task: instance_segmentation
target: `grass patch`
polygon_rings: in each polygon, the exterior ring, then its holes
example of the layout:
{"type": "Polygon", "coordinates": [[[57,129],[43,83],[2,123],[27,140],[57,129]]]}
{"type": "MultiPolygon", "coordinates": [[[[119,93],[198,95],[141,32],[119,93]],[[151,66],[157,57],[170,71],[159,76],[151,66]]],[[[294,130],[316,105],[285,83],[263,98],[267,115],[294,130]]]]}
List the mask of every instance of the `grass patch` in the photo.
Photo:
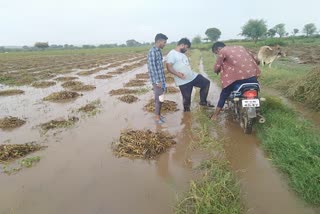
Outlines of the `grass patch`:
{"type": "Polygon", "coordinates": [[[73,99],[74,99],[81,95],[80,94],[76,92],[66,91],[60,91],[62,92],[57,92],[53,93],[48,96],[42,99],[45,101],[61,101],[73,99]]]}
{"type": "Polygon", "coordinates": [[[32,83],[32,86],[36,88],[46,88],[51,86],[56,85],[56,82],[50,81],[43,81],[39,82],[36,82],[32,83]]]}
{"type": "Polygon", "coordinates": [[[125,95],[118,98],[118,99],[123,102],[130,103],[132,103],[138,101],[138,97],[131,95],[125,95]]]}
{"type": "Polygon", "coordinates": [[[24,120],[20,119],[16,117],[14,117],[8,116],[10,117],[0,118],[0,128],[3,129],[11,129],[19,127],[25,124],[27,122],[24,120]]]}
{"type": "Polygon", "coordinates": [[[272,97],[267,97],[267,102],[262,107],[262,112],[266,119],[266,123],[262,125],[257,124],[258,136],[261,139],[262,145],[275,166],[281,170],[288,178],[288,182],[292,189],[302,198],[307,202],[313,205],[320,206],[320,135],[317,129],[305,120],[301,120],[292,110],[283,105],[279,99],[272,97]]]}
{"type": "Polygon", "coordinates": [[[225,158],[224,151],[221,142],[217,142],[211,135],[212,128],[214,128],[205,111],[199,109],[193,115],[196,120],[197,127],[192,129],[196,137],[196,146],[204,149],[210,153],[210,159],[203,162],[197,170],[200,170],[201,178],[195,181],[191,181],[188,192],[182,196],[178,197],[178,201],[175,209],[175,213],[180,214],[199,213],[197,214],[207,213],[232,214],[245,213],[245,208],[241,199],[240,188],[233,173],[231,171],[225,158]]]}
{"type": "Polygon", "coordinates": [[[46,123],[41,124],[40,126],[43,131],[46,132],[52,129],[63,128],[68,128],[72,126],[78,121],[79,121],[79,118],[75,117],[72,117],[66,120],[65,119],[59,120],[52,120],[46,123]]]}
{"type": "Polygon", "coordinates": [[[0,96],[9,96],[21,94],[24,94],[24,91],[22,90],[15,89],[12,89],[8,90],[4,90],[0,91],[0,96]]]}
{"type": "Polygon", "coordinates": [[[119,139],[119,142],[114,142],[112,146],[115,154],[119,157],[141,158],[144,159],[153,159],[159,155],[167,151],[167,149],[177,143],[173,139],[174,137],[168,133],[162,132],[153,132],[149,130],[126,130],[122,132],[119,139]]]}
{"type": "MultiPolygon", "coordinates": [[[[173,101],[167,100],[165,100],[162,104],[161,111],[162,113],[166,113],[178,111],[179,109],[177,107],[177,103],[173,101]]],[[[148,105],[147,103],[144,107],[144,111],[145,110],[149,112],[155,112],[155,106],[154,99],[150,99],[152,100],[149,100],[148,105]]]]}

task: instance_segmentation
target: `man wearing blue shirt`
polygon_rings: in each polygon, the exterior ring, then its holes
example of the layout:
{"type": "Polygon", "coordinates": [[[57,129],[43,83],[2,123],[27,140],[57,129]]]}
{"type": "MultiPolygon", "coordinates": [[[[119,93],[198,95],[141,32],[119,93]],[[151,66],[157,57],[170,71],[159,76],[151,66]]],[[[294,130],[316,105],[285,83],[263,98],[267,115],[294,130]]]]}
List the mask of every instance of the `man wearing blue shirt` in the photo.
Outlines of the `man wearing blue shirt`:
{"type": "Polygon", "coordinates": [[[188,58],[185,53],[191,46],[191,42],[186,38],[182,38],[178,43],[175,49],[171,50],[167,56],[166,64],[168,71],[174,75],[175,85],[179,86],[183,99],[183,104],[185,113],[186,112],[190,111],[191,100],[191,96],[192,92],[194,86],[200,88],[200,105],[202,106],[215,107],[207,101],[207,98],[210,85],[210,81],[201,75],[193,71],[192,71],[188,58]]]}
{"type": "Polygon", "coordinates": [[[155,97],[155,120],[156,124],[161,124],[165,122],[163,116],[161,116],[161,108],[163,100],[159,100],[159,97],[163,95],[166,88],[166,84],[164,71],[163,64],[163,59],[161,51],[165,46],[168,38],[166,35],[160,33],[156,35],[155,40],[155,45],[150,49],[147,57],[147,61],[149,76],[153,86],[153,89],[155,97]]]}

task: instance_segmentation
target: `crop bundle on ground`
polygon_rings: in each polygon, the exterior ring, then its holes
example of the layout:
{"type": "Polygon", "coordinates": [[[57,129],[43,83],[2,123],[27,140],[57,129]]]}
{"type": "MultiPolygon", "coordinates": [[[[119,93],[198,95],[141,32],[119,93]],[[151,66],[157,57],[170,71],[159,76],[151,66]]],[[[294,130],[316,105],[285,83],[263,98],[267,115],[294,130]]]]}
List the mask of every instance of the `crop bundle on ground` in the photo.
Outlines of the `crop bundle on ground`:
{"type": "Polygon", "coordinates": [[[86,85],[83,83],[79,81],[66,81],[68,82],[64,82],[61,86],[65,88],[69,89],[73,91],[85,91],[94,90],[96,87],[93,85],[86,85]]]}
{"type": "Polygon", "coordinates": [[[132,103],[137,101],[138,99],[138,97],[131,95],[125,95],[118,98],[118,99],[124,102],[128,103],[132,103]]]}
{"type": "Polygon", "coordinates": [[[135,80],[131,80],[123,86],[127,87],[131,87],[144,86],[146,81],[145,80],[133,79],[135,80]]]}
{"type": "Polygon", "coordinates": [[[79,78],[77,77],[59,77],[55,79],[55,80],[59,81],[64,81],[62,82],[66,81],[69,81],[74,80],[79,78]]]}
{"type": "Polygon", "coordinates": [[[32,86],[36,88],[44,88],[52,86],[57,84],[55,83],[57,82],[49,81],[42,81],[40,82],[36,82],[32,83],[32,86]]]}
{"type": "Polygon", "coordinates": [[[124,73],[124,72],[120,70],[116,70],[114,71],[108,72],[108,74],[112,74],[112,75],[116,74],[116,75],[124,73]]]}
{"type": "Polygon", "coordinates": [[[113,96],[114,95],[120,95],[129,94],[133,94],[138,93],[138,90],[136,90],[123,88],[121,89],[112,90],[108,93],[113,96]]]}
{"type": "Polygon", "coordinates": [[[288,96],[293,99],[299,101],[306,103],[313,107],[316,111],[320,111],[320,66],[312,71],[306,74],[306,76],[301,79],[300,79],[293,84],[292,85],[288,90],[288,96]]]}
{"type": "Polygon", "coordinates": [[[0,128],[3,129],[7,129],[16,128],[21,126],[25,124],[27,122],[24,120],[20,119],[16,117],[14,117],[8,116],[10,117],[0,118],[0,128]]]}
{"type": "Polygon", "coordinates": [[[51,94],[43,99],[45,101],[60,101],[72,99],[76,98],[81,95],[80,94],[76,92],[66,91],[62,91],[60,92],[56,92],[51,94]]]}
{"type": "Polygon", "coordinates": [[[92,102],[85,105],[78,109],[79,112],[82,112],[90,115],[94,115],[99,111],[99,107],[101,107],[101,103],[100,100],[96,100],[92,102]]]}
{"type": "MultiPolygon", "coordinates": [[[[178,111],[179,109],[177,107],[177,103],[173,101],[167,100],[166,100],[162,103],[161,112],[165,113],[178,111]]],[[[155,104],[153,99],[151,99],[148,103],[148,104],[144,106],[144,109],[149,112],[154,112],[155,110],[155,104]]]]}
{"type": "Polygon", "coordinates": [[[166,83],[174,83],[174,78],[171,76],[166,76],[166,83]]]}
{"type": "Polygon", "coordinates": [[[86,76],[99,72],[100,70],[99,69],[95,69],[93,70],[81,71],[76,74],[82,76],[86,76]]]}
{"type": "Polygon", "coordinates": [[[167,93],[177,93],[181,91],[179,89],[175,87],[170,86],[168,87],[167,88],[167,93]]]}
{"type": "Polygon", "coordinates": [[[136,78],[139,79],[149,79],[149,74],[147,73],[139,73],[141,74],[136,74],[136,78]]]}
{"type": "Polygon", "coordinates": [[[95,76],[95,79],[109,79],[113,77],[112,75],[99,75],[95,76]]]}
{"type": "Polygon", "coordinates": [[[142,158],[145,159],[152,159],[161,154],[165,152],[169,148],[176,143],[173,136],[169,134],[162,132],[153,132],[149,130],[124,130],[121,134],[118,142],[113,142],[113,149],[115,154],[120,157],[142,158]]]}
{"type": "Polygon", "coordinates": [[[33,142],[32,143],[18,144],[4,144],[0,145],[0,162],[5,162],[13,160],[19,158],[23,157],[31,153],[39,150],[45,147],[43,146],[42,146],[33,142]]]}
{"type": "Polygon", "coordinates": [[[23,90],[11,89],[7,90],[4,90],[0,91],[0,96],[8,96],[20,94],[23,94],[24,92],[23,90]]]}
{"type": "Polygon", "coordinates": [[[52,120],[46,123],[41,124],[40,126],[42,130],[46,132],[50,130],[50,129],[63,128],[67,128],[73,126],[78,120],[79,122],[79,118],[75,117],[70,117],[69,119],[65,120],[66,119],[58,120],[52,120]]]}

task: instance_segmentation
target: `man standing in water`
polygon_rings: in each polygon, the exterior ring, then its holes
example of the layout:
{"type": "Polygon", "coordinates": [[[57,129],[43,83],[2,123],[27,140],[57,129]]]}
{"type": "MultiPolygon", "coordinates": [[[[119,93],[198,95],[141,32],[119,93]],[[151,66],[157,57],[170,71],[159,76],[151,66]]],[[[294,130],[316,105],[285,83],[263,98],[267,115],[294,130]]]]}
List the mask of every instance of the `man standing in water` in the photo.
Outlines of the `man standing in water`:
{"type": "Polygon", "coordinates": [[[162,105],[164,92],[166,88],[166,84],[164,71],[163,64],[163,59],[161,50],[165,47],[168,38],[165,34],[160,33],[156,35],[155,40],[155,45],[150,49],[147,57],[147,61],[149,76],[153,86],[153,89],[155,97],[155,123],[157,124],[161,124],[165,122],[164,118],[161,114],[161,107],[162,105]]]}
{"type": "Polygon", "coordinates": [[[217,55],[217,59],[213,69],[215,73],[220,74],[222,89],[216,110],[215,111],[211,118],[212,120],[216,120],[220,112],[224,105],[226,100],[234,89],[237,84],[250,83],[258,83],[257,78],[260,76],[261,72],[258,66],[259,62],[256,56],[251,53],[241,46],[227,46],[222,42],[215,42],[212,47],[212,52],[217,55]]]}
{"type": "Polygon", "coordinates": [[[192,71],[188,58],[185,54],[191,46],[191,42],[186,38],[182,38],[178,43],[175,49],[171,50],[167,56],[167,60],[166,64],[168,71],[174,75],[175,85],[179,86],[183,99],[184,112],[189,112],[191,103],[191,95],[194,86],[200,88],[200,106],[215,107],[207,101],[207,98],[209,90],[210,85],[210,81],[201,75],[193,71],[192,71]]]}

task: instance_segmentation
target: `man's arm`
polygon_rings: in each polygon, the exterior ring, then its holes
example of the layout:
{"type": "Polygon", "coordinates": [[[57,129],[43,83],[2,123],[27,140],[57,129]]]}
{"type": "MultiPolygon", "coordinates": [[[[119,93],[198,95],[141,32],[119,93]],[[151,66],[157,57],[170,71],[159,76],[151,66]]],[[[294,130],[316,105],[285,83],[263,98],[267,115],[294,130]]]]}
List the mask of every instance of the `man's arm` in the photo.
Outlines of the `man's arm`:
{"type": "MultiPolygon", "coordinates": [[[[220,53],[219,53],[215,64],[214,67],[214,72],[218,74],[219,73],[220,73],[222,66],[224,62],[225,56],[224,58],[224,54],[220,53]]],[[[221,49],[220,52],[222,51],[221,49]]]]}
{"type": "Polygon", "coordinates": [[[167,70],[171,73],[178,77],[182,79],[184,79],[184,74],[180,72],[178,72],[173,69],[173,65],[170,63],[166,63],[167,70]]]}

